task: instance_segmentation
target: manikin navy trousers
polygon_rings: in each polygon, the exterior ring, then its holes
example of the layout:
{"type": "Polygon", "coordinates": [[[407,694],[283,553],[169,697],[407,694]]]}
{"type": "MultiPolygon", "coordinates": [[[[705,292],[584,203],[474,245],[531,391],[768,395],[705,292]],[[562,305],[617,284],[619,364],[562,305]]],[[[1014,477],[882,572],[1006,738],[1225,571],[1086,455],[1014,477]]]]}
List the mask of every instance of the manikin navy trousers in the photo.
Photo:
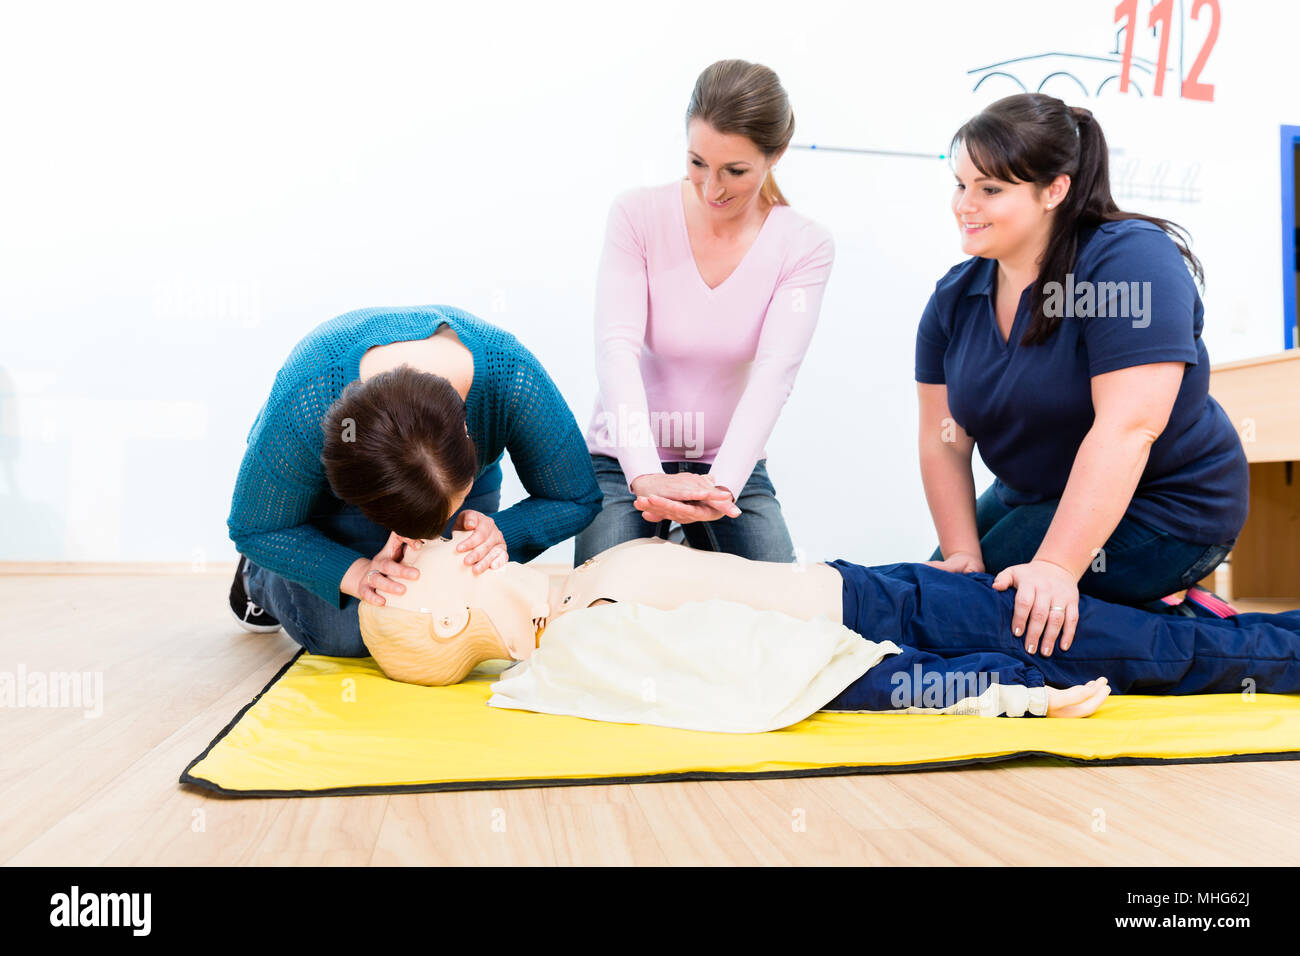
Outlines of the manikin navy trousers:
{"type": "MultiPolygon", "coordinates": [[[[1204,693],[1300,693],[1300,610],[1277,614],[1243,613],[1225,619],[1158,614],[1081,595],[1076,633],[1069,651],[1055,647],[1050,657],[1024,652],[1024,641],[1011,633],[1015,590],[994,591],[991,575],[973,572],[961,575],[914,562],[868,567],[838,560],[827,563],[843,576],[843,624],[872,641],[890,640],[904,649],[902,654],[886,657],[832,700],[826,710],[883,711],[920,706],[918,676],[926,688],[971,686],[971,680],[1029,688],[1073,686],[1104,675],[1116,694],[1177,695],[1204,693]]],[[[956,703],[950,693],[939,701],[925,701],[946,708],[956,703]]]]}

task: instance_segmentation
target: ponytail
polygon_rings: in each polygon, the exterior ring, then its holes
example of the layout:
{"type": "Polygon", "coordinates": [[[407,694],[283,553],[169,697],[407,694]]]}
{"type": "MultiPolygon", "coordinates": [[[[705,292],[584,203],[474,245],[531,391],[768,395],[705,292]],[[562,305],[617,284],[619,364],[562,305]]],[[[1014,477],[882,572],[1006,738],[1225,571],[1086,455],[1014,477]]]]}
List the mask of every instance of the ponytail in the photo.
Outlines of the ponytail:
{"type": "Polygon", "coordinates": [[[774,205],[789,205],[776,183],[772,172],[769,170],[760,189],[760,196],[766,203],[774,205]]]}

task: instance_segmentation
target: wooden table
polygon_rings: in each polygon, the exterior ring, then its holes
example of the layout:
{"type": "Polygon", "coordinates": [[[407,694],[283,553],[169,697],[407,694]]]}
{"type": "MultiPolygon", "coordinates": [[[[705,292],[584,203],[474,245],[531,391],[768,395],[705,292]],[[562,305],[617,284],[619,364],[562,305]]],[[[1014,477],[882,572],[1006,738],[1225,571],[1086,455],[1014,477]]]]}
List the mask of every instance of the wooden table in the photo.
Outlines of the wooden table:
{"type": "Polygon", "coordinates": [[[1230,557],[1231,580],[1227,589],[1234,598],[1288,599],[1300,605],[1300,470],[1295,467],[1300,458],[1300,349],[1212,366],[1209,392],[1224,408],[1239,432],[1250,466],[1249,516],[1230,557]]]}

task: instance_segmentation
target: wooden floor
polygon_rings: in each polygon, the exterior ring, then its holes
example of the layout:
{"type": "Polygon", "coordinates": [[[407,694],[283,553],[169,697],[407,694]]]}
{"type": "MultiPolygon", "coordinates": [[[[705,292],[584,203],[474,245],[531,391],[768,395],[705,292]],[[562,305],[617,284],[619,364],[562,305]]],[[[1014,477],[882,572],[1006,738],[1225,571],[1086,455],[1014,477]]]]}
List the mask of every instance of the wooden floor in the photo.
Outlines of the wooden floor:
{"type": "Polygon", "coordinates": [[[223,799],[176,783],[182,770],[265,684],[297,648],[286,635],[247,635],[231,621],[225,601],[230,572],[174,575],[0,575],[0,671],[101,671],[105,701],[102,717],[86,718],[80,710],[21,708],[0,710],[0,860],[9,864],[65,865],[334,864],[841,864],[1300,865],[1300,761],[1157,767],[1076,767],[1046,759],[970,769],[807,779],[572,787],[409,795],[281,799],[223,799]]]}

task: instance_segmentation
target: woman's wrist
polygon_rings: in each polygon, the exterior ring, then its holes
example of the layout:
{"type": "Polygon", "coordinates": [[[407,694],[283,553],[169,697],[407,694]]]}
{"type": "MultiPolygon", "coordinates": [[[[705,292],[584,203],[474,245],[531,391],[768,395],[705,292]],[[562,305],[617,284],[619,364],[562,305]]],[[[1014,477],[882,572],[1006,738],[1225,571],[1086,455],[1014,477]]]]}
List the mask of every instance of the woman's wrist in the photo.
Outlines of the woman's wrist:
{"type": "Polygon", "coordinates": [[[1082,570],[1076,570],[1077,562],[1070,562],[1057,556],[1048,555],[1040,551],[1030,561],[1051,565],[1069,575],[1077,583],[1087,569],[1090,560],[1084,562],[1082,570]]]}
{"type": "Polygon", "coordinates": [[[340,583],[339,588],[340,592],[350,597],[359,598],[362,580],[366,570],[371,562],[370,559],[362,557],[353,562],[340,583]]]}
{"type": "Polygon", "coordinates": [[[641,491],[638,487],[638,483],[644,484],[644,480],[656,477],[656,473],[647,473],[636,476],[629,483],[629,489],[635,494],[641,494],[641,491]]]}

